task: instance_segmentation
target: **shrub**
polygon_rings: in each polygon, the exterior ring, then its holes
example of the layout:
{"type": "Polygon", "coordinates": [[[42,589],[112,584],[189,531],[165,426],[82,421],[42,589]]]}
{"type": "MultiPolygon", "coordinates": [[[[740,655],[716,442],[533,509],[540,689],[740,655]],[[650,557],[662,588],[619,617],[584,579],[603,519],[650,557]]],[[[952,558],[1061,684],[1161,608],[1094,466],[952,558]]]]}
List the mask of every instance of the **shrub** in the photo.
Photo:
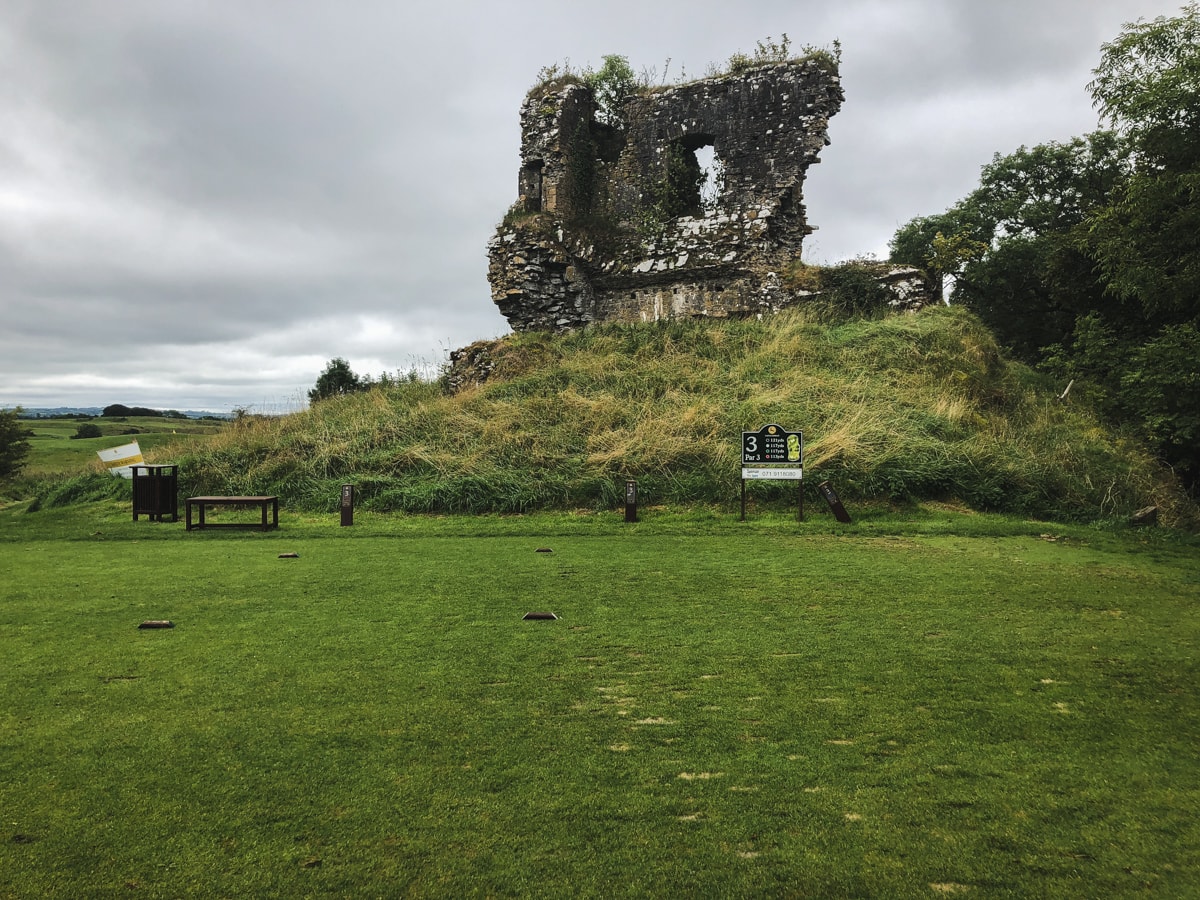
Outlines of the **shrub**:
{"type": "Polygon", "coordinates": [[[596,119],[605,124],[620,127],[624,125],[624,103],[639,90],[639,83],[626,57],[612,54],[603,56],[604,63],[598,72],[587,72],[584,79],[587,86],[591,88],[597,105],[596,119]]]}
{"type": "Polygon", "coordinates": [[[71,439],[84,439],[101,437],[103,433],[99,426],[93,423],[84,423],[77,426],[75,433],[71,437],[71,439]]]}
{"type": "Polygon", "coordinates": [[[30,445],[26,439],[31,433],[21,425],[19,418],[20,408],[9,410],[0,410],[0,478],[6,478],[16,475],[21,469],[30,450],[30,445]]]}
{"type": "Polygon", "coordinates": [[[314,387],[308,393],[309,400],[313,402],[364,390],[370,386],[369,380],[365,380],[353,372],[345,359],[338,357],[329,361],[324,371],[319,375],[314,387]]]}

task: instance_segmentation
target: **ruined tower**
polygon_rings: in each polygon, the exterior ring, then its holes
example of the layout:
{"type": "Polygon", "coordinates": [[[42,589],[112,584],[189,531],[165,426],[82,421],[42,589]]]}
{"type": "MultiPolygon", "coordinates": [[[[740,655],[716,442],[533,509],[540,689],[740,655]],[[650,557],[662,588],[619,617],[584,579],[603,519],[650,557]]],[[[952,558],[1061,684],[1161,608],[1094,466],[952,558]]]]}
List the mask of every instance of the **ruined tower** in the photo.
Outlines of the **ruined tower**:
{"type": "Polygon", "coordinates": [[[493,299],[515,330],[570,330],[597,321],[646,321],[675,316],[745,316],[779,308],[792,300],[780,287],[779,274],[788,263],[799,258],[803,238],[813,230],[806,221],[802,190],[806,173],[828,141],[828,123],[844,100],[835,65],[827,54],[759,66],[682,85],[634,92],[614,115],[599,114],[593,90],[578,80],[564,79],[534,87],[521,107],[521,159],[517,200],[489,244],[489,277],[493,299]],[[702,169],[696,153],[710,147],[718,173],[702,193],[702,169]]]}

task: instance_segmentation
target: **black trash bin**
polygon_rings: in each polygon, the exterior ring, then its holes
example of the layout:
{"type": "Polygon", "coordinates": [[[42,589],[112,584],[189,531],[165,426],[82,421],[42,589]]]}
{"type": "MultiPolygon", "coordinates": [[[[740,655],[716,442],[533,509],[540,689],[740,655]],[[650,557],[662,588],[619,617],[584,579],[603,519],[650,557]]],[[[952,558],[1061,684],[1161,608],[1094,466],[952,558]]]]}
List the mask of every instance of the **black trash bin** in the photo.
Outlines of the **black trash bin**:
{"type": "Polygon", "coordinates": [[[137,521],[140,515],[147,515],[153,521],[164,521],[165,516],[170,515],[172,521],[178,521],[178,465],[162,465],[138,464],[132,466],[133,520],[137,521]]]}

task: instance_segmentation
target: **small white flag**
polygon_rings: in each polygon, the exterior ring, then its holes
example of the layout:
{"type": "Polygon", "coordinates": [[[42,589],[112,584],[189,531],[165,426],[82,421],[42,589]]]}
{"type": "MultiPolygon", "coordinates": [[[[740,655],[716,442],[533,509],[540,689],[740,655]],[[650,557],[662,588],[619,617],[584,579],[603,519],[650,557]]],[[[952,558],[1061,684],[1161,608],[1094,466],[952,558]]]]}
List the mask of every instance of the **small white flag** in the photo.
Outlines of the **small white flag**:
{"type": "Polygon", "coordinates": [[[138,444],[136,440],[124,445],[99,451],[96,453],[112,475],[132,479],[132,474],[131,466],[144,464],[144,460],[138,444]]]}

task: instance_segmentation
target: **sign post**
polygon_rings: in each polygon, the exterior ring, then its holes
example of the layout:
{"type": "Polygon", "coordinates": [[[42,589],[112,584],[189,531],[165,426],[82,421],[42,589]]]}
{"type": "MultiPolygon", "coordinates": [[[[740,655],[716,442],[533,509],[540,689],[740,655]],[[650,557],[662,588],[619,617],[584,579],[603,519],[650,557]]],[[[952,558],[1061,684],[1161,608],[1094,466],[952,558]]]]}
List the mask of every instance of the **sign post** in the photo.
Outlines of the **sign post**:
{"type": "Polygon", "coordinates": [[[838,522],[843,523],[851,523],[851,518],[833,487],[827,480],[818,485],[818,489],[830,508],[838,522]]]}
{"type": "Polygon", "coordinates": [[[340,507],[341,517],[341,527],[352,526],[353,522],[354,488],[353,484],[343,484],[341,491],[340,507]]]}
{"type": "Polygon", "coordinates": [[[756,431],[742,431],[741,510],[741,521],[746,519],[746,481],[751,480],[777,480],[796,481],[798,488],[798,521],[804,522],[803,473],[803,432],[789,432],[777,424],[769,424],[756,431]]]}
{"type": "Polygon", "coordinates": [[[625,523],[635,523],[638,521],[637,514],[637,483],[633,480],[626,480],[625,485],[625,523]]]}

